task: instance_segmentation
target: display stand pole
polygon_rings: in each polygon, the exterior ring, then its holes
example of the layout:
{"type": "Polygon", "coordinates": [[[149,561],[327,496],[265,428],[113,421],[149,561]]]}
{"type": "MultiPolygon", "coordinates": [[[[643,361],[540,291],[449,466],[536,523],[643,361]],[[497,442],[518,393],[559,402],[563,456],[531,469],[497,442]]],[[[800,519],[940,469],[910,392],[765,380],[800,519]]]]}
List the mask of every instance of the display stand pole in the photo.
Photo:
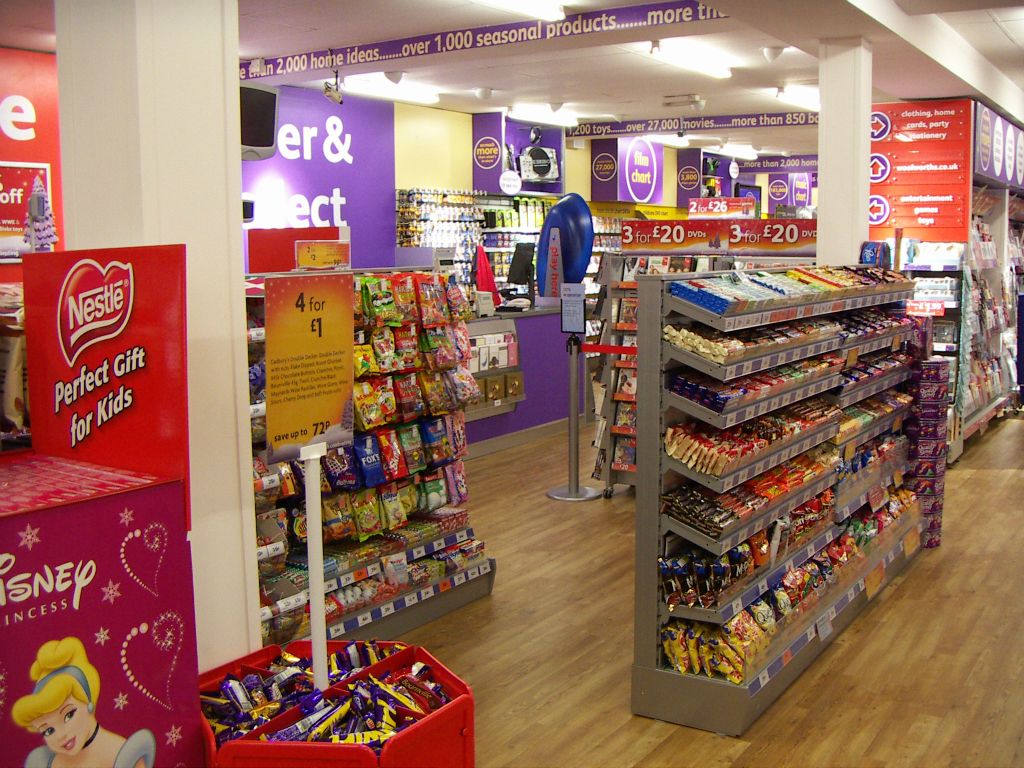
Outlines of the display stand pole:
{"type": "Polygon", "coordinates": [[[567,339],[567,348],[569,360],[569,404],[568,425],[569,485],[553,488],[547,492],[547,497],[561,501],[588,501],[601,497],[601,491],[587,486],[580,487],[579,478],[579,361],[581,341],[577,334],[573,333],[567,339]]]}
{"type": "Polygon", "coordinates": [[[304,463],[306,514],[308,582],[312,660],[314,684],[316,688],[322,691],[328,687],[326,609],[322,529],[321,484],[321,468],[320,459],[326,455],[327,449],[326,442],[301,447],[300,458],[304,463]]]}

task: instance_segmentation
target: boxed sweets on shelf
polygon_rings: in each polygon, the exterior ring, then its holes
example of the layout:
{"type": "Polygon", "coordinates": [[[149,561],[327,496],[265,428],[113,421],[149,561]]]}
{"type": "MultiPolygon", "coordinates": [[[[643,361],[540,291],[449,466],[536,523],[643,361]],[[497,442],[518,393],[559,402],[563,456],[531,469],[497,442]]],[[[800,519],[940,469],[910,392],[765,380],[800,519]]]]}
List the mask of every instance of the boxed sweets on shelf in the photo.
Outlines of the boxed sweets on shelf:
{"type": "Polygon", "coordinates": [[[661,513],[667,514],[715,540],[721,539],[723,532],[758,513],[776,499],[833,472],[838,464],[838,456],[833,448],[819,446],[761,474],[724,494],[715,494],[694,482],[686,482],[661,496],[661,513]]]}
{"type": "Polygon", "coordinates": [[[841,332],[842,328],[834,318],[813,318],[726,333],[698,324],[678,328],[668,325],[663,328],[663,338],[678,348],[692,352],[712,362],[723,364],[735,362],[751,357],[758,357],[792,347],[836,336],[841,332]]]}
{"type": "Polygon", "coordinates": [[[838,408],[821,398],[812,398],[721,431],[700,422],[690,421],[667,427],[664,438],[665,450],[669,455],[695,471],[718,477],[733,471],[751,462],[775,444],[839,419],[842,413],[838,408]]]}
{"type": "Polygon", "coordinates": [[[908,366],[913,362],[912,357],[908,354],[884,351],[860,357],[854,365],[848,367],[842,371],[843,382],[837,390],[840,394],[847,389],[869,380],[881,377],[902,367],[908,366]]]}
{"type": "Polygon", "coordinates": [[[843,417],[840,422],[838,435],[832,440],[837,443],[841,443],[851,436],[872,425],[872,423],[898,410],[909,407],[913,401],[913,397],[906,393],[891,391],[886,391],[861,401],[843,409],[843,417]]]}
{"type": "Polygon", "coordinates": [[[723,382],[695,371],[682,371],[674,373],[669,382],[669,387],[673,393],[691,400],[719,413],[734,409],[758,399],[766,397],[799,384],[808,384],[839,372],[844,367],[844,358],[837,354],[829,353],[823,355],[780,366],[772,369],[723,382]]]}
{"type": "Polygon", "coordinates": [[[790,306],[797,304],[889,292],[911,286],[911,282],[899,273],[875,267],[854,268],[840,267],[799,267],[783,272],[739,272],[672,282],[670,289],[671,293],[717,314],[723,315],[790,306]]]}
{"type": "Polygon", "coordinates": [[[856,341],[868,341],[875,337],[887,334],[896,329],[909,329],[913,324],[911,320],[902,314],[896,314],[875,308],[865,308],[842,313],[833,317],[839,323],[842,329],[841,333],[845,343],[856,341]]]}

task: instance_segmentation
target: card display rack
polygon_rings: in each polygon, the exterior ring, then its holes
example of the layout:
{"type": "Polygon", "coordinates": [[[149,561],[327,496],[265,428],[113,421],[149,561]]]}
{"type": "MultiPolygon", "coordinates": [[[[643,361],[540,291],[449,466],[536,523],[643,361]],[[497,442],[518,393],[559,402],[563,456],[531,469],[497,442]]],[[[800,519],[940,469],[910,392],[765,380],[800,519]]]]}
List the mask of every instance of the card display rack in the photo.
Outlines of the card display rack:
{"type": "MultiPolygon", "coordinates": [[[[865,546],[863,555],[838,572],[837,582],[827,585],[749,662],[742,683],[675,671],[663,655],[660,631],[668,620],[687,619],[722,625],[759,598],[791,568],[797,568],[843,533],[844,521],[893,480],[901,482],[907,461],[905,455],[879,460],[837,486],[837,473],[830,469],[782,495],[747,518],[735,522],[715,539],[662,509],[661,495],[682,483],[693,482],[719,494],[829,440],[838,452],[901,426],[907,407],[879,418],[854,433],[838,438],[838,422],[829,421],[774,444],[743,466],[720,478],[696,472],[667,454],[662,443],[666,428],[688,417],[721,429],[820,392],[838,393],[836,373],[818,381],[802,383],[785,392],[726,413],[715,412],[668,390],[672,372],[686,366],[723,380],[735,373],[724,366],[690,365],[694,358],[661,341],[663,326],[700,323],[725,331],[901,301],[912,295],[912,289],[902,286],[837,300],[720,316],[670,293],[671,275],[639,277],[638,382],[635,616],[632,713],[731,735],[741,735],[905,565],[918,549],[921,524],[917,504],[865,546]],[[661,598],[657,561],[666,553],[670,535],[677,536],[719,557],[805,502],[832,487],[837,495],[833,514],[786,551],[720,593],[711,607],[666,606],[661,598]]],[[[897,348],[910,336],[906,327],[868,340],[816,339],[827,350],[857,350],[846,359],[849,366],[864,352],[897,348]]],[[[909,369],[897,369],[857,387],[848,398],[851,403],[896,386],[909,377],[909,369]]],[[[709,277],[717,273],[700,273],[695,277],[709,277]]]]}

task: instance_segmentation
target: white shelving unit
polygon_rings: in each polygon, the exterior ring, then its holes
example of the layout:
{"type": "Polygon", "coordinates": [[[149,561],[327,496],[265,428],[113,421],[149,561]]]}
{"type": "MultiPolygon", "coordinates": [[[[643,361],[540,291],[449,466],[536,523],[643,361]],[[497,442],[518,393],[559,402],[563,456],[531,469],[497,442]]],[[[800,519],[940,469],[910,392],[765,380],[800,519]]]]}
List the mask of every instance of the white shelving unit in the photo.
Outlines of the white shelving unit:
{"type": "MultiPolygon", "coordinates": [[[[764,308],[729,316],[716,315],[670,293],[670,283],[684,275],[640,277],[637,481],[636,521],[635,642],[632,682],[633,713],[731,735],[740,735],[858,614],[881,587],[889,583],[919,548],[920,518],[915,509],[904,514],[866,549],[864,557],[839,569],[836,583],[826,586],[815,601],[774,636],[766,649],[750,662],[742,683],[675,671],[662,654],[660,632],[666,622],[680,618],[722,625],[759,598],[791,568],[799,567],[843,532],[842,522],[906,469],[906,457],[876,462],[837,485],[835,473],[828,471],[781,496],[746,519],[736,521],[714,537],[674,516],[670,507],[661,505],[661,495],[689,481],[719,493],[831,439],[838,450],[858,445],[900,425],[909,408],[899,409],[838,440],[838,422],[829,422],[779,442],[747,464],[719,477],[696,472],[665,453],[662,438],[667,427],[689,417],[721,429],[828,389],[837,394],[838,374],[794,387],[755,404],[719,414],[675,394],[666,387],[671,373],[685,366],[723,380],[742,374],[728,366],[700,363],[661,340],[664,325],[702,323],[725,331],[899,301],[911,295],[907,288],[781,309],[764,308]],[[837,495],[834,518],[823,521],[792,549],[731,586],[709,607],[666,606],[660,598],[657,558],[664,554],[668,536],[675,535],[719,557],[795,508],[833,486],[837,495]]],[[[858,353],[899,347],[909,332],[902,329],[866,341],[818,340],[802,349],[799,357],[759,357],[758,371],[825,351],[857,349],[858,353]]],[[[897,369],[836,395],[839,402],[853,402],[897,385],[909,377],[909,369],[897,369]]]]}

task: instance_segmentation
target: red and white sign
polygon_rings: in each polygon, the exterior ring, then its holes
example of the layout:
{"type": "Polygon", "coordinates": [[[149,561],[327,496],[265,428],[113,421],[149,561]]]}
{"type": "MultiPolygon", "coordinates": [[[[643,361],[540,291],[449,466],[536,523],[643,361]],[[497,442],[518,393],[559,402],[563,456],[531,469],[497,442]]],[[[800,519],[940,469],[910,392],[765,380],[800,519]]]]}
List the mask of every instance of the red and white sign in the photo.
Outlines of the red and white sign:
{"type": "Polygon", "coordinates": [[[756,220],[727,222],[729,228],[728,249],[729,253],[770,253],[776,255],[812,255],[816,252],[817,224],[815,219],[786,219],[756,220]]]}
{"type": "Polygon", "coordinates": [[[678,250],[696,254],[722,254],[728,249],[729,229],[726,222],[721,220],[652,221],[648,220],[627,220],[622,223],[622,242],[623,250],[678,250]]]}
{"type": "Polygon", "coordinates": [[[188,441],[185,325],[184,246],[176,245],[26,255],[24,279],[30,396],[33,419],[33,447],[43,454],[108,465],[117,456],[119,467],[167,478],[188,480],[188,441]]]}
{"type": "Polygon", "coordinates": [[[875,105],[872,113],[871,198],[869,213],[870,234],[872,241],[893,237],[895,228],[903,227],[905,237],[934,242],[950,241],[967,242],[969,219],[965,201],[969,199],[972,180],[971,138],[972,132],[972,102],[968,100],[949,100],[894,103],[875,105]]]}
{"type": "Polygon", "coordinates": [[[923,316],[940,317],[945,315],[945,304],[943,301],[921,300],[908,300],[906,303],[906,314],[913,316],[923,316]]]}
{"type": "Polygon", "coordinates": [[[750,197],[732,198],[718,197],[716,198],[691,198],[688,203],[688,214],[690,219],[716,219],[755,218],[756,202],[750,197]]]}
{"type": "Polygon", "coordinates": [[[59,250],[64,237],[59,134],[57,66],[55,55],[0,47],[0,259],[16,257],[30,248],[23,236],[29,196],[37,179],[47,194],[57,240],[51,247],[59,250]]]}

